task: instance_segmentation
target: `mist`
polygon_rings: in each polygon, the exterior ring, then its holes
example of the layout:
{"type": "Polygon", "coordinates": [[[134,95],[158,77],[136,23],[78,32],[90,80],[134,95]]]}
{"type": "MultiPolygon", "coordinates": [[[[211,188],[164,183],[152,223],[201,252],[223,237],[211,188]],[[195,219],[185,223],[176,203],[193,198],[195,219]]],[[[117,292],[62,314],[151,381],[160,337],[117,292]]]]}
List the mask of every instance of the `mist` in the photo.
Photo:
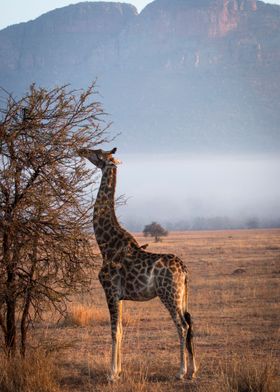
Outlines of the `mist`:
{"type": "Polygon", "coordinates": [[[119,167],[118,173],[117,194],[124,195],[127,200],[126,205],[117,208],[117,214],[122,224],[131,230],[142,230],[144,225],[156,220],[170,229],[178,230],[193,229],[211,229],[257,227],[274,227],[280,224],[280,184],[279,180],[280,168],[280,159],[276,156],[251,156],[199,155],[195,156],[171,155],[119,155],[123,162],[119,167]]]}

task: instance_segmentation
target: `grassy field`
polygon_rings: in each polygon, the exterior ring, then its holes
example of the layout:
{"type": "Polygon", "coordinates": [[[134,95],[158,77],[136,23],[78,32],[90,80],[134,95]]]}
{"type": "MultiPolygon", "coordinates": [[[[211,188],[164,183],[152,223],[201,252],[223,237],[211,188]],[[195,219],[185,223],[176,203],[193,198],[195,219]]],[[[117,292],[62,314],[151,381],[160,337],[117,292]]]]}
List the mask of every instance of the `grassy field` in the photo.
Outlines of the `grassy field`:
{"type": "MultiPolygon", "coordinates": [[[[192,232],[172,233],[160,243],[150,243],[149,251],[175,253],[187,263],[190,273],[190,300],[189,309],[194,317],[196,353],[199,370],[195,381],[179,381],[174,379],[179,367],[179,344],[176,331],[169,315],[158,299],[144,303],[124,302],[123,376],[117,384],[108,384],[107,379],[110,361],[111,341],[109,317],[102,288],[97,280],[97,270],[91,295],[80,296],[73,299],[67,318],[58,324],[50,321],[45,325],[36,327],[36,338],[51,354],[56,367],[57,378],[62,391],[76,392],[99,391],[160,391],[239,392],[254,391],[258,392],[280,391],[280,372],[279,368],[280,350],[280,230],[192,232]]],[[[139,243],[146,243],[147,239],[137,235],[139,243]]]]}

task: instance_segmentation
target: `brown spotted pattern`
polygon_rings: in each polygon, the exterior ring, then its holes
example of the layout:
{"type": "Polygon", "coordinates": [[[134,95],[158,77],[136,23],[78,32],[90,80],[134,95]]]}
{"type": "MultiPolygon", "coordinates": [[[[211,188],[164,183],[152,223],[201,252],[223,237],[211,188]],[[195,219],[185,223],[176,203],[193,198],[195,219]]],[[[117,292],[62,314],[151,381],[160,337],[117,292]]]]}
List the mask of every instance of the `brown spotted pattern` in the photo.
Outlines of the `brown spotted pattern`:
{"type": "Polygon", "coordinates": [[[188,377],[192,379],[196,370],[193,345],[193,334],[191,317],[187,310],[187,280],[188,275],[186,265],[177,256],[166,254],[157,254],[145,251],[137,242],[135,238],[120,226],[115,214],[115,194],[117,169],[115,160],[112,155],[117,149],[107,152],[100,150],[89,150],[85,149],[80,152],[81,156],[85,157],[102,170],[102,178],[94,209],[93,225],[95,234],[103,259],[103,265],[99,273],[99,279],[105,292],[111,319],[112,341],[112,359],[110,379],[113,381],[119,377],[121,370],[122,313],[122,300],[143,301],[149,300],[158,296],[169,312],[176,326],[180,340],[180,354],[181,364],[178,377],[183,378],[188,371],[188,377]],[[186,349],[188,353],[188,368],[186,358],[186,349]]]}

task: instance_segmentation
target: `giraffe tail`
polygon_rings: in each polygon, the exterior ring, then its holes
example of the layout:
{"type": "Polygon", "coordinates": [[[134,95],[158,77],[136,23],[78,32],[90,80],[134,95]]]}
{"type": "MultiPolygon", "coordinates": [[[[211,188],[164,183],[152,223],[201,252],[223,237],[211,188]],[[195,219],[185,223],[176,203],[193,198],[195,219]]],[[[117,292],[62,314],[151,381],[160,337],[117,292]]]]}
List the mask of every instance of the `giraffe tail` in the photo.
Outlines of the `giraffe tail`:
{"type": "Polygon", "coordinates": [[[185,320],[188,326],[187,339],[188,343],[189,342],[192,340],[193,336],[193,324],[191,314],[189,312],[185,312],[184,315],[185,320]]]}
{"type": "Polygon", "coordinates": [[[188,277],[186,274],[185,283],[185,287],[184,306],[184,317],[185,321],[188,326],[187,342],[188,340],[189,342],[192,338],[193,332],[193,324],[191,315],[188,311],[188,277]]]}
{"type": "Polygon", "coordinates": [[[186,272],[185,277],[185,289],[184,294],[183,307],[184,315],[186,323],[188,323],[187,318],[188,320],[189,315],[188,310],[188,276],[186,272]]]}
{"type": "Polygon", "coordinates": [[[193,337],[193,323],[191,315],[188,311],[188,278],[186,274],[185,285],[185,289],[184,308],[184,316],[185,322],[187,325],[188,326],[186,340],[186,346],[188,351],[191,355],[192,358],[194,358],[194,354],[193,337]]]}

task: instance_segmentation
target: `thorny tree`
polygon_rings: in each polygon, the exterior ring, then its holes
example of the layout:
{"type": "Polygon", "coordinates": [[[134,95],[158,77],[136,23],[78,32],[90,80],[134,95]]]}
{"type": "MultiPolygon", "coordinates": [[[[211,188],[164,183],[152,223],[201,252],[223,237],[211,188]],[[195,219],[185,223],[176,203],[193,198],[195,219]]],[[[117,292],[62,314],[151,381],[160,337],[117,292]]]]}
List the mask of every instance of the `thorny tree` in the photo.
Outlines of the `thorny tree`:
{"type": "Polygon", "coordinates": [[[95,85],[82,92],[70,91],[64,86],[49,91],[32,85],[27,95],[17,101],[6,95],[4,107],[0,108],[1,117],[0,122],[0,332],[2,329],[6,349],[9,354],[15,354],[17,342],[17,324],[20,329],[21,354],[25,355],[27,330],[31,321],[42,313],[46,306],[52,306],[59,311],[63,311],[66,300],[71,293],[85,285],[85,270],[94,265],[94,256],[91,245],[89,227],[91,227],[92,199],[90,190],[93,174],[77,156],[76,151],[85,146],[94,146],[106,140],[106,127],[102,126],[102,107],[95,99],[95,85]]]}

